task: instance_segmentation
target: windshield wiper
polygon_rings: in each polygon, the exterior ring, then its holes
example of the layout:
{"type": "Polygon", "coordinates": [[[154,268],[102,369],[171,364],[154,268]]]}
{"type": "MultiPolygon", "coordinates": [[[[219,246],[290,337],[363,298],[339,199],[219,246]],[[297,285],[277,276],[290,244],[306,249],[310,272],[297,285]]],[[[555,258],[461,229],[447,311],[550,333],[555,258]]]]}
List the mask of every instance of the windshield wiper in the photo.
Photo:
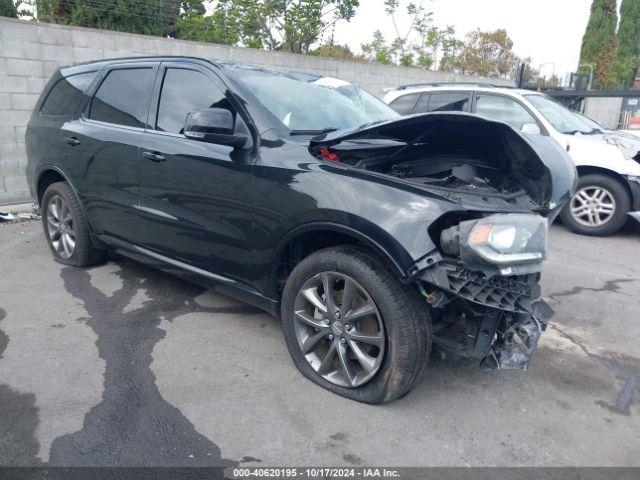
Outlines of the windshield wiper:
{"type": "Polygon", "coordinates": [[[569,135],[575,135],[576,133],[587,134],[594,133],[592,132],[587,132],[580,130],[572,130],[568,131],[564,131],[561,133],[569,135]]]}
{"type": "Polygon", "coordinates": [[[339,129],[334,127],[330,127],[328,128],[320,129],[316,130],[310,129],[295,129],[290,131],[290,135],[319,135],[328,133],[333,132],[338,130],[339,129]]]}

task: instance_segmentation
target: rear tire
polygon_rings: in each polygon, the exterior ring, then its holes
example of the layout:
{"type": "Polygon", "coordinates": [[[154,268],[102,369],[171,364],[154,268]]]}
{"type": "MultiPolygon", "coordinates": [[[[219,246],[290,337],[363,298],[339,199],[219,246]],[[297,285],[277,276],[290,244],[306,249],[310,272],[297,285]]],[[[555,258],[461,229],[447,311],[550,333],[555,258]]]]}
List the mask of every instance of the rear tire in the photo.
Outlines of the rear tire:
{"type": "Polygon", "coordinates": [[[416,289],[399,282],[378,257],[366,250],[351,246],[341,246],[320,250],[303,259],[292,271],[284,288],[281,312],[283,330],[288,349],[295,364],[303,375],[324,388],[347,398],[366,403],[377,404],[385,403],[406,395],[422,378],[430,352],[432,341],[430,316],[426,303],[420,298],[416,289]],[[325,275],[332,277],[335,305],[327,303],[323,285],[328,285],[325,275]],[[326,335],[311,352],[303,352],[305,341],[317,335],[326,335]],[[315,293],[319,294],[310,306],[306,320],[300,321],[301,305],[315,293]],[[333,345],[336,352],[328,368],[322,366],[333,345]],[[319,305],[325,309],[344,313],[334,318],[313,305],[319,305]],[[372,337],[383,338],[384,342],[375,347],[370,343],[372,337]],[[371,335],[364,341],[356,340],[363,334],[371,335]],[[348,290],[359,292],[351,296],[348,290]],[[357,315],[368,310],[367,315],[357,315]],[[341,348],[346,353],[341,357],[341,348]],[[363,349],[368,354],[362,357],[363,349]]]}
{"type": "Polygon", "coordinates": [[[576,192],[570,201],[561,212],[560,216],[565,226],[574,233],[592,236],[606,236],[614,234],[625,225],[631,205],[630,197],[624,185],[614,178],[600,174],[590,174],[579,177],[576,192]]]}
{"type": "Polygon", "coordinates": [[[106,260],[107,252],[94,246],[90,237],[90,226],[78,199],[68,184],[64,182],[58,182],[50,185],[45,191],[42,200],[42,219],[45,236],[56,260],[66,265],[81,267],[93,265],[106,260]]]}

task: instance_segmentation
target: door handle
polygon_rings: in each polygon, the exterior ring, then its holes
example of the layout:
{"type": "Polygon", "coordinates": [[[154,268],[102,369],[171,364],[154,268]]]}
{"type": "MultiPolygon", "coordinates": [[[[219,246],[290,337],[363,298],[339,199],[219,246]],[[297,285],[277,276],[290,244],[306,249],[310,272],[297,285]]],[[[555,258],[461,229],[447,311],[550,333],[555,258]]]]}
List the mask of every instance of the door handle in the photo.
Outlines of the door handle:
{"type": "Polygon", "coordinates": [[[143,158],[147,159],[155,163],[157,163],[162,162],[166,160],[165,156],[162,155],[156,152],[150,152],[146,151],[142,153],[143,158]]]}
{"type": "Polygon", "coordinates": [[[75,137],[66,137],[62,140],[64,140],[64,142],[72,146],[76,146],[80,144],[81,142],[75,137]]]}

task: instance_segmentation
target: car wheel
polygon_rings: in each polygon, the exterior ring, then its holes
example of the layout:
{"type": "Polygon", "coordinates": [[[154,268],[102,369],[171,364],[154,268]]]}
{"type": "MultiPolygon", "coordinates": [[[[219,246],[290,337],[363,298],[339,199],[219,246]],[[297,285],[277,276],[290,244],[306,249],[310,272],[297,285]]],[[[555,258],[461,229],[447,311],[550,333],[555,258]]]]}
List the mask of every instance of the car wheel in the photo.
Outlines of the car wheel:
{"type": "Polygon", "coordinates": [[[89,225],[85,215],[75,194],[68,184],[63,182],[51,184],[45,191],[42,201],[42,219],[45,235],[56,260],[66,265],[79,266],[89,266],[105,260],[106,252],[95,247],[91,242],[89,225]]]}
{"type": "Polygon", "coordinates": [[[282,324],[286,341],[291,357],[301,373],[317,384],[339,395],[362,402],[375,404],[384,403],[401,397],[410,391],[422,378],[431,347],[431,322],[427,306],[415,290],[399,282],[378,257],[363,249],[350,246],[342,246],[320,250],[303,259],[292,271],[285,285],[282,302],[282,324]]]}
{"type": "Polygon", "coordinates": [[[563,223],[573,232],[585,235],[598,236],[606,236],[617,232],[626,222],[628,212],[630,208],[630,200],[629,195],[624,186],[614,178],[599,174],[590,174],[579,177],[576,193],[562,211],[561,216],[563,223]]]}

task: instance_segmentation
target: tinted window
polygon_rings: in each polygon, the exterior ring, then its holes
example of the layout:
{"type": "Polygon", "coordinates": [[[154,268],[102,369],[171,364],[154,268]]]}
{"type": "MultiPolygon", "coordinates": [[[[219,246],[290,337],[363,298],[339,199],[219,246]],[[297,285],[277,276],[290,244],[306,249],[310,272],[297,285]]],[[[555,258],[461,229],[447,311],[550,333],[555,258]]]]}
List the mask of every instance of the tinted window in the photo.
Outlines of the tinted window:
{"type": "Polygon", "coordinates": [[[214,84],[213,80],[202,73],[192,70],[171,68],[166,70],[161,91],[156,125],[156,129],[173,133],[181,133],[188,113],[194,110],[205,108],[225,108],[231,110],[231,106],[222,91],[214,84]]]}
{"type": "Polygon", "coordinates": [[[530,113],[520,104],[514,100],[507,97],[488,94],[480,93],[477,95],[476,110],[477,114],[493,120],[501,121],[508,124],[515,129],[520,130],[524,124],[529,123],[538,124],[530,113]]]}
{"type": "Polygon", "coordinates": [[[96,120],[127,126],[145,127],[148,107],[148,98],[150,94],[153,72],[153,68],[138,68],[136,69],[120,69],[110,71],[98,89],[92,101],[89,118],[96,120]]]}
{"type": "Polygon", "coordinates": [[[397,98],[389,104],[397,112],[403,115],[407,115],[412,111],[415,104],[417,100],[421,93],[415,93],[413,94],[408,94],[397,98]]]}
{"type": "Polygon", "coordinates": [[[46,98],[41,108],[40,112],[44,114],[53,115],[66,115],[72,113],[83,98],[83,93],[86,88],[91,82],[95,76],[95,72],[87,72],[89,73],[78,74],[66,77],[59,80],[52,88],[46,98]]]}
{"type": "Polygon", "coordinates": [[[416,108],[416,112],[451,111],[468,111],[469,99],[469,94],[466,92],[436,92],[429,94],[425,94],[420,100],[416,108]]]}

